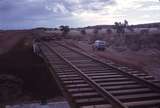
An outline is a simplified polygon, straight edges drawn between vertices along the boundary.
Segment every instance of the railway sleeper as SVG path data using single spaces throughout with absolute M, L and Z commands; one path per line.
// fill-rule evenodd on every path
M 86 74 L 93 74 L 104 73 L 108 74 L 106 73 L 111 74 L 113 73 L 114 75 L 117 74 L 116 72 L 112 71 L 98 71 L 100 70 L 94 71 L 89 71 L 85 70 L 87 71 L 81 71 L 84 72 Z M 81 68 L 81 70 L 82 70 L 82 69 Z
M 76 93 L 72 94 L 72 97 L 75 99 L 90 98 L 101 97 L 97 92 L 96 92 L 84 92 L 80 93 Z
M 90 87 L 85 87 L 87 88 L 70 88 L 69 87 L 68 92 L 74 93 L 85 92 L 93 92 L 94 90 L 94 89 Z
M 66 70 L 59 68 L 55 68 L 53 69 L 57 72 L 55 73 L 65 73 L 74 72 L 74 70 L 72 69 L 64 69 Z
M 113 78 L 108 78 L 106 79 L 94 79 L 94 81 L 98 82 L 96 83 L 101 82 L 114 82 L 127 81 L 131 79 L 127 78 L 115 78 L 117 79 Z
M 77 80 L 81 80 L 83 78 L 79 77 L 74 77 L 68 78 L 64 77 L 66 78 L 61 78 L 62 81 L 66 81 Z
M 60 68 L 72 68 L 68 65 L 64 64 L 54 64 L 55 67 Z
M 128 70 L 127 72 L 131 74 L 138 74 L 142 72 L 136 71 L 138 70 L 134 71 L 136 70 L 132 71 Z
M 83 65 L 92 64 L 92 61 L 82 61 L 78 60 L 80 61 L 70 61 L 74 64 Z
M 116 81 L 116 78 L 121 78 L 125 76 L 121 75 L 117 75 L 119 74 L 115 75 L 107 75 L 95 76 L 97 75 L 93 76 L 90 76 L 90 78 L 95 79 L 108 78 L 115 78 Z
M 109 72 L 117 72 L 115 71 L 110 69 L 106 69 L 99 67 L 101 68 L 98 67 L 92 68 L 88 67 L 90 68 L 82 69 L 80 70 L 85 71 L 95 72 L 94 71 L 96 72 L 98 71 Z
M 58 75 L 67 75 L 76 74 L 78 73 L 72 71 L 70 72 L 57 72 Z
M 157 85 L 158 86 L 160 86 L 160 81 L 158 80 L 151 80 L 153 81 L 149 81 Z
M 68 78 L 79 77 L 79 75 L 77 74 L 69 74 L 67 75 L 59 75 L 60 78 Z
M 107 82 L 97 83 L 100 84 L 102 86 L 112 86 L 115 85 L 113 86 L 120 85 L 124 85 L 137 84 L 135 81 L 124 81 L 120 82 Z
M 153 80 L 156 79 L 152 76 L 139 76 L 140 78 L 148 80 Z
M 89 98 L 81 99 L 76 99 L 76 103 L 80 106 L 94 105 L 96 105 L 107 104 L 107 102 L 102 98 L 97 98 L 99 97 L 95 98 L 97 97 L 93 98 Z
M 160 99 L 154 99 L 150 100 L 146 100 L 140 101 L 128 102 L 123 103 L 130 108 L 159 108 L 160 106 Z
M 90 66 L 97 66 L 97 67 L 102 65 L 98 65 L 97 63 L 92 62 L 88 63 L 84 62 L 80 62 L 75 64 L 77 65 L 75 66 L 84 66 L 84 65 L 88 66 L 92 65 Z M 71 62 L 72 62 L 72 61 L 71 60 Z
M 148 76 L 148 74 L 144 73 L 136 73 L 132 75 L 141 76 Z
M 95 68 L 97 66 L 95 65 L 83 65 L 79 66 L 75 66 L 78 67 L 80 70 L 82 68 L 87 70 L 89 68 Z
M 154 92 L 153 91 L 147 88 L 135 88 L 137 89 L 133 89 L 119 90 L 113 90 L 109 91 L 110 93 L 116 96 L 117 95 L 122 95 L 135 94 L 148 93 Z
M 84 59 L 84 57 L 82 56 L 77 55 L 73 56 L 72 55 L 71 53 L 69 56 L 64 53 L 63 55 L 65 59 L 66 58 L 69 60 L 75 59 L 73 60 L 78 59 L 76 60 L 80 59 Z
M 70 70 L 70 67 L 58 67 L 54 66 L 55 71 L 56 70 L 60 70 L 62 71 L 66 70 Z
M 101 105 L 96 105 L 84 106 L 79 107 L 81 108 L 114 108 L 109 104 L 103 104 Z
M 89 87 L 89 84 L 85 83 L 86 84 L 74 84 L 66 85 L 67 88 L 84 88 Z
M 128 89 L 132 89 L 141 88 L 146 88 L 144 86 L 136 84 L 131 84 L 129 85 L 120 85 L 116 86 L 118 85 L 114 86 L 101 86 L 103 87 L 107 90 L 109 91 L 110 90 L 122 90 L 126 89 L 124 90 Z
M 138 94 L 128 95 L 116 96 L 116 99 L 117 97 L 120 101 L 125 102 L 137 101 L 150 100 L 156 99 L 160 99 L 160 94 L 154 93 L 148 93 L 144 94 Z
M 69 61 L 73 61 L 77 60 L 75 61 L 82 60 L 86 60 L 88 58 L 81 57 L 83 58 L 72 57 L 68 57 L 66 58 L 64 55 L 65 58 L 69 60 Z
M 49 55 L 51 56 L 47 56 L 48 60 L 52 63 L 59 63 L 57 64 L 62 63 L 60 57 L 59 59 L 56 55 L 54 58 L 54 55 Z
M 67 84 L 82 84 L 87 83 L 83 80 L 74 80 L 72 81 L 65 81 L 62 83 Z
M 89 76 L 95 76 L 108 75 L 117 75 L 117 73 L 109 72 L 95 72 L 95 73 L 83 72 Z
M 74 72 L 75 73 L 74 69 L 66 69 L 68 70 L 59 69 L 58 72 L 61 73 L 70 73 Z
M 94 61 L 92 60 L 87 60 L 89 59 L 85 60 L 72 60 L 72 62 L 79 63 L 85 62 L 85 63 L 89 62 L 89 63 Z

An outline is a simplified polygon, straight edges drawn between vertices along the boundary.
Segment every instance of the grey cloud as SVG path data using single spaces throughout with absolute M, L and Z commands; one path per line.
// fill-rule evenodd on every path
M 23 24 L 25 29 L 27 27 L 32 27 L 35 23 L 35 26 L 38 25 L 46 23 L 50 21 L 51 21 L 56 24 L 59 24 L 59 22 L 53 22 L 56 21 L 61 21 L 64 23 L 72 20 L 72 15 L 71 13 L 75 11 L 82 11 L 87 10 L 94 11 L 98 11 L 102 10 L 105 5 L 111 5 L 115 4 L 114 0 L 79 0 L 79 2 L 69 2 L 66 0 L 23 0 L 0 0 L 0 28 L 5 27 L 12 28 L 14 25 L 16 29 L 16 23 L 18 28 L 19 25 L 17 24 Z M 63 17 L 63 21 L 58 19 L 61 18 Z M 57 4 L 60 4 L 58 7 Z M 65 20 L 66 17 L 66 22 Z
M 115 2 L 114 0 L 80 0 L 80 2 L 79 3 L 75 3 L 65 2 L 66 6 L 70 11 L 83 10 L 88 10 L 92 11 L 93 9 L 93 11 L 102 10 L 104 6 L 108 5 L 112 5 L 116 3 Z

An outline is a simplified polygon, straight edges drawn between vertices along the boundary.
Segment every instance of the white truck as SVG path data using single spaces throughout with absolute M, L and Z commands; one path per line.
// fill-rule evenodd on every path
M 96 40 L 93 45 L 93 50 L 96 50 L 94 49 L 104 51 L 106 47 L 106 42 L 101 40 Z

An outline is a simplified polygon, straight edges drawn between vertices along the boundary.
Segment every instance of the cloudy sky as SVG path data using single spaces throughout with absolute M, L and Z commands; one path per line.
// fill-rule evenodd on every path
M 91 25 L 108 24 L 112 24 L 116 21 L 122 21 L 126 18 L 130 24 L 146 23 L 155 22 L 160 22 L 160 0 L 0 0 L 0 29 L 20 29 L 38 27 L 44 26 L 45 27 L 57 27 L 60 25 L 68 25 L 74 27 L 81 27 Z

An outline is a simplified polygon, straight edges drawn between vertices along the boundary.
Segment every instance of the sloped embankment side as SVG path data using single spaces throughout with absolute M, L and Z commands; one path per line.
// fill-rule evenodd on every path
M 1 55 L 0 56 L 0 76 L 6 74 L 4 75 L 13 76 L 21 80 L 23 84 L 16 89 L 20 91 L 20 93 L 15 96 L 16 92 L 14 89 L 10 89 L 7 87 L 6 86 L 2 88 L 2 86 L 0 86 L 0 90 L 4 92 L 1 93 L 6 92 L 6 96 L 7 98 L 0 97 L 0 100 L 4 102 L 10 103 L 14 102 L 29 101 L 44 99 L 52 99 L 56 97 L 61 96 L 61 93 L 57 86 L 57 85 L 51 74 L 47 68 L 47 67 L 42 58 L 38 57 L 33 53 L 32 48 L 32 42 L 31 38 L 28 38 L 26 37 L 22 39 L 8 52 Z M 0 85 L 4 85 L 5 82 L 2 82 L 1 80 Z M 11 83 L 8 84 L 12 84 L 12 81 Z

